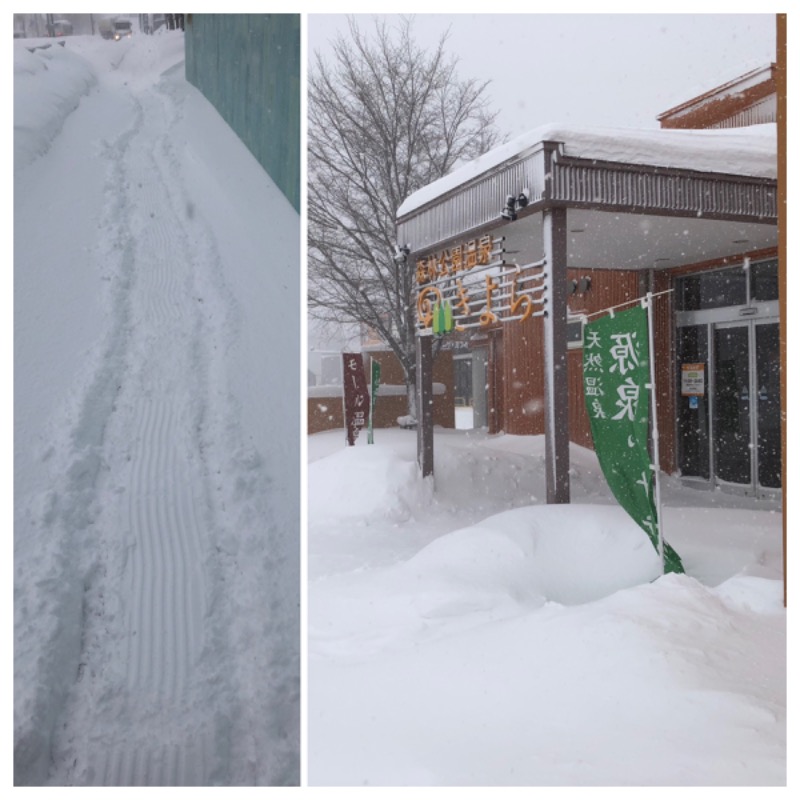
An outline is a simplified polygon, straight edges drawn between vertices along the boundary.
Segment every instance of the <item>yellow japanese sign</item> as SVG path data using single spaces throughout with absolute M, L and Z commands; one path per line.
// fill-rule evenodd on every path
M 704 396 L 705 392 L 705 363 L 683 363 L 681 366 L 681 396 Z
M 488 234 L 464 244 L 416 260 L 416 278 L 419 288 L 417 296 L 417 320 L 419 330 L 431 330 L 436 334 L 479 327 L 484 328 L 514 320 L 523 320 L 543 314 L 544 261 L 522 266 L 507 264 L 503 258 L 502 237 L 495 238 Z
M 465 244 L 460 244 L 436 254 L 432 254 L 417 260 L 416 265 L 416 278 L 418 285 L 435 282 L 439 279 L 471 270 L 476 267 L 487 265 L 491 262 L 493 253 L 495 249 L 495 239 L 488 234 L 476 239 L 471 240 Z

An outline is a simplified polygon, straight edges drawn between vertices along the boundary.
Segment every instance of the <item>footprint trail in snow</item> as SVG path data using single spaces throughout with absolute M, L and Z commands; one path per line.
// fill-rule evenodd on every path
M 94 144 L 106 174 L 97 240 L 88 247 L 104 276 L 111 321 L 96 363 L 76 406 L 78 410 L 53 452 L 66 466 L 41 526 L 80 544 L 74 558 L 83 581 L 80 617 L 80 653 L 76 673 L 56 714 L 47 783 L 62 785 L 222 785 L 296 782 L 298 742 L 294 742 L 297 691 L 295 677 L 300 632 L 294 625 L 297 599 L 285 596 L 287 581 L 274 576 L 293 563 L 281 553 L 265 461 L 248 443 L 227 384 L 225 355 L 237 333 L 237 305 L 226 285 L 215 232 L 199 216 L 183 183 L 180 139 L 175 132 L 182 116 L 182 67 L 155 78 L 155 83 L 111 75 L 101 78 L 99 91 L 117 92 L 124 100 L 127 115 L 118 135 Z M 245 608 L 249 580 L 257 607 Z M 225 620 L 253 617 L 232 631 Z

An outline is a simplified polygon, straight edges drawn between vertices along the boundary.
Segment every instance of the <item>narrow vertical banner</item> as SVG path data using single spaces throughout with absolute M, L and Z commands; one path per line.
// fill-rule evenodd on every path
M 353 446 L 360 430 L 367 425 L 369 418 L 369 396 L 364 372 L 362 355 L 358 353 L 343 353 L 343 368 L 345 419 L 347 442 L 348 446 Z
M 371 389 L 370 416 L 368 430 L 368 444 L 374 444 L 374 439 L 373 430 L 375 406 L 380 382 L 381 366 L 379 362 L 373 358 L 371 360 Z
M 617 501 L 647 534 L 657 552 L 661 551 L 658 516 L 654 487 L 654 472 L 648 450 L 649 388 L 650 377 L 647 315 L 644 309 L 638 306 L 612 316 L 607 316 L 586 325 L 584 335 L 583 381 L 586 407 L 590 420 L 596 454 L 605 477 Z M 679 555 L 663 541 L 664 572 L 684 572 Z

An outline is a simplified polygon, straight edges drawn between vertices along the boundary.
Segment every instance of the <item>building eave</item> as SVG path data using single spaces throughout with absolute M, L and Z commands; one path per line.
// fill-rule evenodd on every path
M 429 202 L 398 218 L 398 240 L 417 254 L 480 231 L 495 230 L 509 223 L 499 215 L 508 195 L 516 196 L 525 188 L 530 204 L 519 214 L 526 215 L 552 207 L 691 218 L 777 225 L 777 183 L 776 179 L 658 166 L 586 159 L 563 155 L 557 142 L 543 142 L 542 147 L 533 149 L 527 155 L 505 161 L 494 168 L 442 194 Z

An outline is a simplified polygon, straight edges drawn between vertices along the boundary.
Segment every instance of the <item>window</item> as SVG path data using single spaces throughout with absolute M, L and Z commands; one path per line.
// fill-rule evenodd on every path
M 752 301 L 760 302 L 778 300 L 778 263 L 777 258 L 773 260 L 752 264 L 750 268 L 750 292 Z
M 684 311 L 694 311 L 736 305 L 745 305 L 747 301 L 747 284 L 745 270 L 740 266 L 733 269 L 728 269 L 696 274 L 680 279 L 678 286 L 678 309 Z
M 695 274 L 679 279 L 676 287 L 678 311 L 695 311 L 733 306 L 743 306 L 755 302 L 766 302 L 778 299 L 778 263 L 776 259 L 750 264 L 748 269 L 743 264 L 736 267 Z
M 573 316 L 568 314 L 567 325 L 567 343 L 568 349 L 579 349 L 583 347 L 583 328 L 587 318 L 582 315 Z

